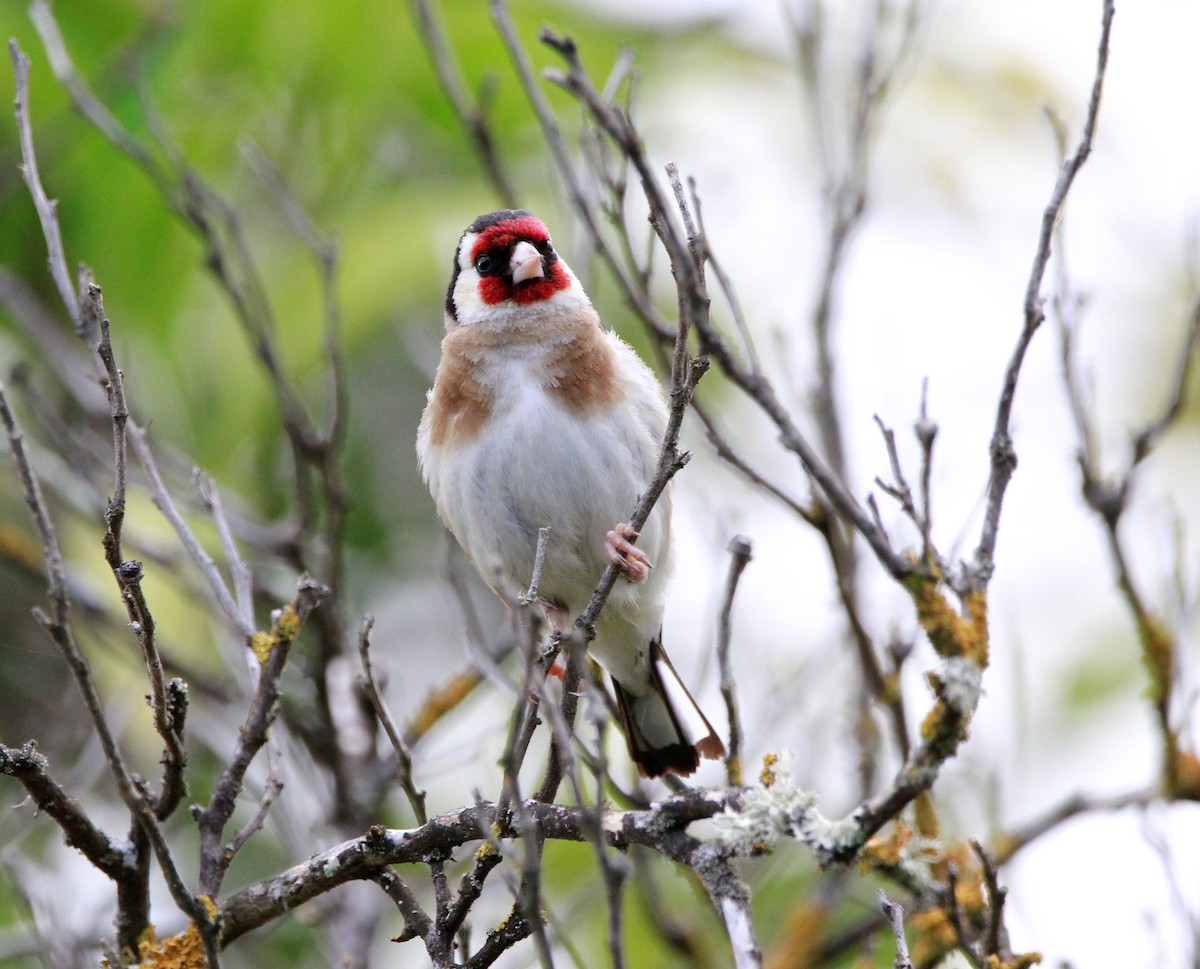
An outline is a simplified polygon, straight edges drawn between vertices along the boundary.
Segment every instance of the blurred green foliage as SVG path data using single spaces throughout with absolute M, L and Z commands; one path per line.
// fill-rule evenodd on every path
M 443 292 L 457 235 L 474 216 L 500 204 L 437 80 L 408 5 L 367 0 L 156 2 L 69 0 L 53 8 L 74 63 L 101 100 L 142 142 L 175 152 L 233 205 L 246 232 L 275 315 L 284 364 L 314 415 L 327 413 L 320 280 L 313 260 L 247 162 L 248 144 L 268 158 L 306 213 L 338 246 L 338 293 L 351 417 L 344 464 L 351 495 L 346 612 L 427 566 L 436 520 L 416 470 L 413 439 L 440 338 Z M 0 4 L 0 34 L 14 38 L 32 61 L 30 107 L 42 181 L 57 203 L 69 263 L 89 264 L 102 288 L 133 415 L 150 430 L 155 447 L 173 449 L 268 521 L 283 514 L 293 497 L 291 466 L 273 394 L 224 295 L 204 265 L 203 245 L 167 205 L 148 176 L 72 110 L 21 3 Z M 469 87 L 488 91 L 497 146 L 525 206 L 553 210 L 559 184 L 483 0 L 455 0 L 440 11 Z M 539 69 L 553 60 L 535 41 L 543 22 L 585 40 L 585 58 L 603 78 L 623 45 L 636 48 L 641 72 L 665 71 L 689 41 L 677 27 L 635 28 L 560 3 L 520 3 L 511 11 Z M 28 617 L 44 586 L 35 571 L 23 572 L 5 557 L 0 620 L 11 634 L 1 645 L 0 694 L 28 697 L 29 676 L 74 703 L 73 688 L 55 651 Z M 33 289 L 70 332 L 47 271 L 45 242 L 21 174 L 13 116 L 0 112 L 0 263 Z M 136 658 L 112 646 L 125 638 L 85 609 L 88 647 L 105 691 L 129 695 L 124 731 L 138 768 L 152 773 L 156 752 L 143 720 Z M 73 508 L 54 502 L 63 541 L 81 589 L 111 606 L 115 593 L 98 548 L 105 482 Z M 199 673 L 211 671 L 215 658 L 190 595 L 150 575 L 147 587 L 162 634 Z M 87 733 L 81 717 L 66 731 L 42 704 L 19 702 L 0 715 L 4 742 L 37 735 L 50 755 L 74 756 Z M 289 919 L 240 944 L 237 964 L 319 966 L 310 928 Z M 38 350 L 0 309 L 0 369 L 7 384 L 15 366 L 29 367 L 20 387 L 47 387 Z M 590 847 L 570 846 L 551 850 L 548 878 L 569 894 L 595 892 Z M 267 839 L 257 839 L 234 871 L 272 873 L 294 862 Z M 24 922 L 26 905 L 10 868 L 0 883 L 0 933 Z M 192 761 L 192 798 L 206 797 L 220 764 L 200 749 Z M 19 542 L 31 540 L 12 481 L 0 495 L 0 521 L 12 519 Z M 604 945 L 603 912 L 591 911 L 577 944 L 599 949 Z M 140 535 L 168 538 L 149 506 L 130 505 Z M 644 919 L 632 915 L 630 952 L 654 951 Z M 105 781 L 91 774 L 73 791 L 82 797 L 105 797 Z M 0 840 L 30 838 L 28 825 L 0 822 Z M 667 890 L 703 907 L 704 900 L 675 877 Z M 551 89 L 550 98 L 571 119 L 569 99 Z M 11 104 L 12 78 L 6 63 L 0 88 Z M 190 821 L 174 818 L 172 833 L 185 837 Z M 41 841 L 56 841 L 49 824 L 37 824 Z M 12 967 L 42 964 L 13 956 Z

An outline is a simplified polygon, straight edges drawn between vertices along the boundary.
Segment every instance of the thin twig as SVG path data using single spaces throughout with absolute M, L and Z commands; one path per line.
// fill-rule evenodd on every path
M 419 824 L 424 824 L 427 818 L 424 792 L 417 789 L 413 781 L 413 764 L 411 754 L 397 728 L 377 683 L 369 655 L 370 635 L 374 625 L 374 616 L 365 615 L 360 626 L 358 651 L 363 672 L 362 684 L 396 756 L 397 778 L 408 799 Z
M 932 538 L 932 516 L 931 483 L 934 444 L 938 431 L 938 424 L 928 417 L 927 405 L 928 379 L 922 381 L 921 402 L 919 416 L 913 427 L 914 433 L 921 448 L 920 524 L 923 548 L 922 557 L 928 563 L 935 553 Z
M 101 288 L 93 282 L 90 271 L 80 268 L 82 333 L 96 334 L 95 351 L 106 375 L 105 388 L 109 398 L 113 438 L 114 487 L 105 512 L 106 532 L 103 541 L 106 559 L 114 575 L 140 648 L 151 690 L 150 699 L 156 730 L 164 743 L 162 790 L 156 799 L 154 808 L 157 819 L 163 820 L 175 810 L 187 790 L 184 777 L 187 757 L 182 740 L 183 723 L 175 723 L 168 706 L 167 687 L 155 632 L 155 623 L 142 588 L 143 568 L 140 562 L 123 558 L 121 535 L 125 513 L 127 464 L 126 459 L 127 427 L 130 417 L 125 397 L 123 375 L 116 362 L 111 340 L 110 323 L 104 310 Z
M 540 124 L 543 135 L 554 157 L 576 214 L 580 217 L 597 253 L 618 281 L 625 301 L 664 338 L 669 338 L 673 331 L 671 325 L 659 313 L 645 287 L 636 285 L 629 277 L 621 260 L 601 231 L 581 182 L 575 169 L 554 113 L 539 85 L 529 58 L 518 38 L 504 0 L 491 0 L 490 7 L 493 19 L 517 72 L 521 85 Z
M 705 428 L 706 435 L 717 456 L 737 471 L 752 484 L 773 497 L 807 523 L 817 528 L 822 528 L 819 514 L 811 505 L 807 505 L 767 479 L 734 449 L 727 436 L 717 424 L 708 406 L 698 396 L 692 403 L 693 411 L 700 419 Z
M 1164 404 L 1158 415 L 1133 435 L 1130 464 L 1131 472 L 1153 450 L 1164 433 L 1172 427 L 1182 413 L 1196 360 L 1199 355 L 1196 348 L 1200 346 L 1200 294 L 1194 300 L 1189 312 L 1184 339 L 1175 359 L 1175 372 Z
M 874 420 L 883 437 L 892 473 L 893 483 L 889 484 L 877 477 L 876 484 L 887 494 L 899 503 L 904 514 L 921 530 L 922 526 L 913 498 L 912 492 L 903 473 L 897 449 L 894 432 L 878 415 L 874 415 Z
M 1000 885 L 996 867 L 988 853 L 977 839 L 971 838 L 970 843 L 980 862 L 988 892 L 988 918 L 983 940 L 985 956 L 995 956 L 1002 961 L 1010 955 L 1007 951 L 1007 936 L 1004 919 L 1004 907 L 1007 890 Z
M 1114 4 L 1113 0 L 1104 0 L 1101 29 L 1094 75 L 1082 134 L 1073 154 L 1063 162 L 1042 217 L 1036 249 L 1024 296 L 1024 324 L 1005 371 L 990 446 L 990 469 L 983 525 L 971 568 L 966 578 L 969 588 L 980 589 L 986 587 L 994 568 L 994 556 L 1004 496 L 1016 466 L 1016 455 L 1010 432 L 1010 421 L 1019 377 L 1027 349 L 1044 319 L 1042 285 L 1050 258 L 1055 228 L 1075 179 L 1090 155 L 1097 125 L 1104 79 L 1106 74 Z
M 144 430 L 131 421 L 127 430 L 129 440 L 150 486 L 152 501 L 172 527 L 185 551 L 207 581 L 209 590 L 222 614 L 241 638 L 248 643 L 255 631 L 254 626 L 242 612 L 221 575 L 214 560 L 205 549 L 180 512 L 163 479 Z
M 405 920 L 405 931 L 393 941 L 406 941 L 411 938 L 426 938 L 434 923 L 423 910 L 414 893 L 392 869 L 386 868 L 376 874 L 374 879 L 393 901 Z
M 442 89 L 473 145 L 475 154 L 483 164 L 485 171 L 503 206 L 509 208 L 517 208 L 517 195 L 501 159 L 488 118 L 488 99 L 486 92 L 477 98 L 470 96 L 460 67 L 447 40 L 445 30 L 430 0 L 412 0 L 411 5 L 420 35 L 425 45 Z
M 194 469 L 192 477 L 192 487 L 199 500 L 204 511 L 208 514 L 216 528 L 232 581 L 236 605 L 247 626 L 252 629 L 255 624 L 253 598 L 253 576 L 240 552 L 231 524 L 226 516 L 220 494 L 211 477 L 198 469 Z
M 534 562 L 529 586 L 520 598 L 524 604 L 531 604 L 538 601 L 541 578 L 545 563 L 546 553 L 551 529 L 541 526 L 538 530 Z
M 890 926 L 896 945 L 897 953 L 893 962 L 894 969 L 913 969 L 904 932 L 903 917 L 903 909 L 897 904 L 890 902 L 882 888 L 877 891 L 877 898 L 881 909 Z
M 1161 798 L 1162 794 L 1161 785 L 1156 784 L 1148 787 L 1118 794 L 1108 797 L 1097 797 L 1078 794 L 1071 796 L 1047 811 L 1043 815 L 999 835 L 992 840 L 991 854 L 997 865 L 1007 864 L 1017 853 L 1066 822 L 1082 814 L 1117 811 L 1132 807 L 1143 807 Z
M 747 537 L 736 535 L 730 541 L 728 547 L 731 556 L 725 589 L 719 613 L 717 639 L 717 660 L 720 673 L 720 690 L 725 703 L 729 727 L 729 736 L 726 759 L 726 772 L 729 783 L 735 786 L 742 784 L 741 743 L 742 730 L 736 695 L 736 684 L 730 660 L 730 646 L 732 638 L 731 612 L 739 581 L 744 570 L 752 558 L 752 543 Z
M 262 793 L 254 813 L 230 841 L 229 852 L 231 856 L 238 854 L 251 837 L 262 829 L 273 805 L 284 788 L 281 772 L 280 759 L 281 755 L 277 744 L 272 742 L 273 738 L 269 737 L 265 746 L 266 754 L 267 773 Z
M 308 616 L 328 594 L 328 590 L 305 575 L 299 581 L 295 599 L 277 615 L 272 631 L 261 645 L 266 653 L 257 687 L 245 719 L 238 732 L 238 741 L 217 781 L 208 805 L 193 810 L 200 834 L 199 894 L 215 898 L 234 855 L 230 845 L 221 844 L 224 830 L 233 812 L 249 766 L 268 739 L 268 732 L 277 715 L 280 692 L 279 682 L 293 643 Z
M 80 336 L 85 335 L 79 302 L 69 273 L 56 213 L 57 203 L 49 199 L 42 185 L 37 165 L 29 114 L 29 59 L 20 49 L 15 39 L 9 39 L 9 49 L 13 67 L 15 86 L 14 105 L 22 158 L 21 171 L 37 211 L 48 250 L 48 267 L 62 301 Z
M 947 918 L 954 932 L 958 949 L 973 969 L 981 969 L 981 961 L 975 947 L 967 935 L 958 898 L 958 863 L 952 860 L 947 867 L 946 887 L 944 893 L 945 902 L 944 909 Z

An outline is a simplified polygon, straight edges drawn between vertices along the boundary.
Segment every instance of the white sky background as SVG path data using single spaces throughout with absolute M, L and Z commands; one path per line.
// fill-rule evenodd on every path
M 837 346 L 855 490 L 862 496 L 888 467 L 871 415 L 877 413 L 896 429 L 915 479 L 915 448 L 909 444 L 923 376 L 929 378 L 930 414 L 940 423 L 934 486 L 935 540 L 965 556 L 977 541 L 990 431 L 1001 375 L 1021 324 L 1021 307 L 1039 220 L 1058 168 L 1042 103 L 1062 114 L 1077 139 L 1091 81 L 1100 21 L 1099 0 L 944 0 L 929 9 L 920 59 L 890 106 L 874 159 L 871 207 L 841 285 Z M 1030 820 L 1074 792 L 1115 793 L 1142 787 L 1157 775 L 1159 755 L 1132 628 L 1116 596 L 1099 526 L 1082 507 L 1052 324 L 1038 333 L 1022 376 L 1013 426 L 1020 465 L 1007 497 L 992 591 L 993 663 L 972 738 L 935 788 L 953 826 L 973 836 Z M 1118 6 L 1098 138 L 1067 207 L 1067 254 L 1074 284 L 1090 297 L 1078 346 L 1096 393 L 1108 467 L 1123 461 L 1126 436 L 1160 405 L 1187 307 L 1187 242 L 1200 216 L 1200 128 L 1197 123 L 1199 5 L 1191 0 L 1127 0 Z M 805 319 L 811 305 L 820 250 L 819 200 L 797 86 L 779 59 L 789 55 L 782 3 L 694 0 L 657 4 L 604 0 L 604 10 L 666 19 L 713 15 L 769 57 L 739 78 L 698 61 L 648 73 L 639 114 L 652 156 L 698 178 L 708 230 L 781 383 L 799 410 L 811 378 Z M 667 642 L 705 642 L 725 567 L 724 544 L 735 530 L 754 538 L 757 548 L 738 603 L 736 647 L 743 697 L 785 685 L 795 723 L 755 720 L 778 703 L 745 703 L 751 761 L 789 736 L 799 780 L 819 791 L 830 814 L 849 807 L 851 767 L 821 752 L 843 741 L 850 725 L 840 678 L 847 669 L 824 556 L 814 535 L 698 457 L 679 482 L 676 499 L 677 563 L 706 563 L 677 584 L 667 619 Z M 1046 965 L 1182 967 L 1189 951 L 1162 865 L 1144 832 L 1165 838 L 1175 853 L 1178 884 L 1194 913 L 1200 909 L 1200 807 L 1182 804 L 1144 818 L 1132 811 L 1073 822 L 1025 851 L 1005 872 L 1014 948 L 1042 950 Z M 1169 437 L 1138 479 L 1137 501 L 1125 524 L 1136 573 L 1149 600 L 1172 617 L 1177 517 L 1187 527 L 1181 559 L 1194 597 L 1200 485 L 1197 433 L 1188 428 Z M 1130 688 L 1085 716 L 1065 709 L 1063 680 L 1089 662 L 1128 673 Z M 910 606 L 868 567 L 875 636 L 914 632 Z M 917 673 L 933 665 L 927 649 L 910 663 L 909 710 L 920 716 L 928 706 Z M 768 457 L 778 476 L 803 493 L 793 461 Z M 803 641 L 781 642 L 780 629 L 795 629 L 797 611 L 805 617 Z M 1194 668 L 1196 624 L 1181 646 Z M 703 693 L 715 703 L 714 671 L 706 669 Z M 750 449 L 770 456 L 773 441 L 766 435 Z M 907 535 L 897 516 L 888 516 L 893 536 Z

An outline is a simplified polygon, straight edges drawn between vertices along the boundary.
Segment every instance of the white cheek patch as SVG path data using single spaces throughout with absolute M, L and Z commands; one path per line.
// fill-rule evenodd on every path
M 480 278 L 472 266 L 468 265 L 465 269 L 461 269 L 454 287 L 454 302 L 458 320 L 460 324 L 476 320 L 487 313 L 490 308 L 482 299 L 479 290 Z
M 468 270 L 471 266 L 471 254 L 480 236 L 480 233 L 466 233 L 461 239 L 458 252 L 458 257 L 460 270 Z

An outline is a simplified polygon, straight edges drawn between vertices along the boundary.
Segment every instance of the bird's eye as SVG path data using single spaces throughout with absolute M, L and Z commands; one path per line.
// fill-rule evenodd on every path
M 487 275 L 493 269 L 493 258 L 488 254 L 484 253 L 476 257 L 474 264 L 476 271 L 481 275 Z

